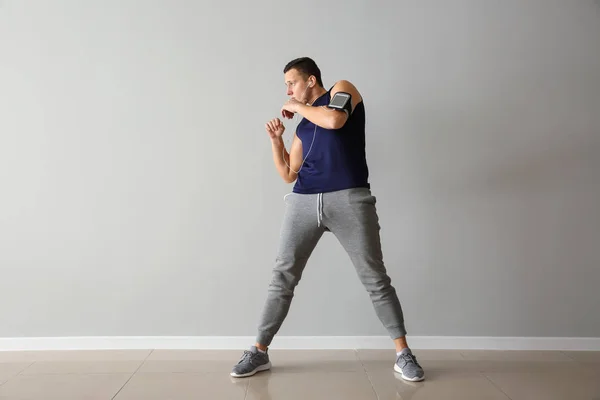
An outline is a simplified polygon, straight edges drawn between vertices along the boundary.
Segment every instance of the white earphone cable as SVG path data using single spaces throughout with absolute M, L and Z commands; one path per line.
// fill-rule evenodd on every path
M 308 151 L 306 155 L 303 159 L 300 167 L 298 171 L 293 170 L 291 167 L 288 163 L 285 158 L 285 142 L 283 147 L 282 148 L 282 156 L 283 160 L 286 165 L 290 170 L 291 171 L 297 174 L 300 172 L 313 146 L 315 140 L 317 127 L 317 124 L 314 124 L 315 128 L 313 133 L 313 137 Z M 307 86 L 304 91 L 302 95 L 302 98 L 306 92 L 309 86 Z M 296 118 L 297 114 L 294 114 L 294 119 Z M 292 145 L 290 145 L 290 153 L 291 149 Z M 291 158 L 291 153 L 288 154 L 290 154 L 290 160 Z
M 297 174 L 299 173 L 303 166 L 308 156 L 309 155 L 314 143 L 316 135 L 317 126 L 315 123 L 315 128 L 313 133 L 313 137 L 308 151 L 305 157 L 304 157 L 300 167 L 298 171 L 293 170 L 291 167 L 287 162 L 285 158 L 285 146 L 282 146 L 282 157 L 287 167 L 292 171 Z M 291 150 L 291 145 L 290 147 L 290 152 Z M 289 152 L 290 156 L 291 158 L 291 152 L 290 154 Z

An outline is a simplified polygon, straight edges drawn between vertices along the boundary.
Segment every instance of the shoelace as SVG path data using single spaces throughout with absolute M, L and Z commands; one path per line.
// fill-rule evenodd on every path
M 253 353 L 251 351 L 245 350 L 243 355 L 238 363 L 239 364 L 243 363 L 245 361 L 249 358 L 251 359 L 253 355 Z
M 411 354 L 403 354 L 398 358 L 401 358 L 407 364 L 411 362 L 417 365 L 418 365 L 418 363 L 416 358 L 417 357 Z
M 250 362 L 248 363 L 252 363 L 255 358 L 260 356 L 260 353 L 254 353 L 248 350 L 245 350 L 238 364 L 240 364 L 246 361 L 247 360 Z

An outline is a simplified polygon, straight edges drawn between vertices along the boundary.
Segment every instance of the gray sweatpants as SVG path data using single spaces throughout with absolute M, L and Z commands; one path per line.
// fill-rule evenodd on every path
M 276 261 L 268 291 L 267 299 L 259 322 L 257 342 L 265 346 L 269 346 L 282 324 L 288 313 L 295 289 L 301 278 L 304 269 L 310 256 L 323 234 L 328 230 L 335 235 L 350 257 L 360 279 L 369 294 L 376 313 L 393 340 L 406 334 L 402 309 L 394 288 L 384 266 L 379 233 L 380 227 L 375 205 L 376 199 L 368 188 L 356 188 L 333 192 L 311 195 L 291 193 L 285 197 L 286 206 Z

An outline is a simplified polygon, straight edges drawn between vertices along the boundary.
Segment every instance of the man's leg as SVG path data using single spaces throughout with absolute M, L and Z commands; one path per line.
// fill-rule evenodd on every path
M 376 199 L 371 194 L 370 190 L 361 188 L 342 191 L 324 195 L 324 208 L 326 215 L 326 222 L 348 254 L 354 266 L 361 281 L 369 294 L 377 315 L 392 338 L 397 341 L 399 346 L 398 351 L 406 347 L 405 338 L 406 332 L 402 309 L 394 287 L 384 265 L 379 233 L 380 229 L 378 216 L 375 207 Z
M 261 365 L 270 365 L 266 351 L 287 315 L 294 295 L 294 290 L 301 278 L 304 269 L 311 254 L 325 231 L 323 224 L 318 224 L 317 213 L 317 195 L 303 195 L 293 193 L 285 197 L 286 207 L 280 235 L 280 240 L 277 252 L 276 260 L 267 294 L 267 298 L 263 308 L 258 326 L 258 334 L 256 338 L 256 343 L 249 352 L 245 352 L 240 362 L 235 366 L 231 375 L 240 377 L 253 375 Z
M 421 380 L 423 376 L 422 371 L 411 352 L 406 341 L 406 332 L 402 308 L 394 287 L 384 265 L 380 239 L 380 227 L 375 205 L 377 200 L 371 193 L 369 189 L 360 188 L 341 191 L 324 195 L 323 207 L 325 212 L 327 225 L 338 239 L 350 257 L 360 279 L 369 294 L 377 316 L 389 333 L 394 342 L 398 358 L 397 363 L 409 354 L 413 359 L 414 363 L 408 363 L 408 367 L 404 366 L 403 377 L 410 380 Z
M 319 225 L 317 219 L 317 195 L 304 195 L 291 193 L 286 199 L 286 209 L 281 230 L 279 246 L 270 284 L 268 290 L 267 297 L 258 326 L 257 345 L 264 347 L 269 346 L 273 338 L 280 328 L 289 310 L 294 294 L 294 290 L 301 278 L 304 269 L 311 254 L 325 231 L 323 225 Z

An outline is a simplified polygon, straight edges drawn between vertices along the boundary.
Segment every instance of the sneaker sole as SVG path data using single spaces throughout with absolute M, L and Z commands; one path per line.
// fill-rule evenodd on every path
M 398 366 L 397 364 L 394 364 L 394 368 L 395 372 L 399 373 L 402 378 L 403 379 L 407 381 L 415 382 L 424 380 L 424 376 L 422 377 L 420 377 L 410 378 L 404 375 L 402 371 Z
M 244 374 L 237 374 L 233 372 L 230 373 L 230 376 L 239 378 L 252 376 L 258 372 L 259 372 L 271 369 L 271 363 L 269 362 L 266 364 L 262 365 L 258 367 L 252 371 Z

